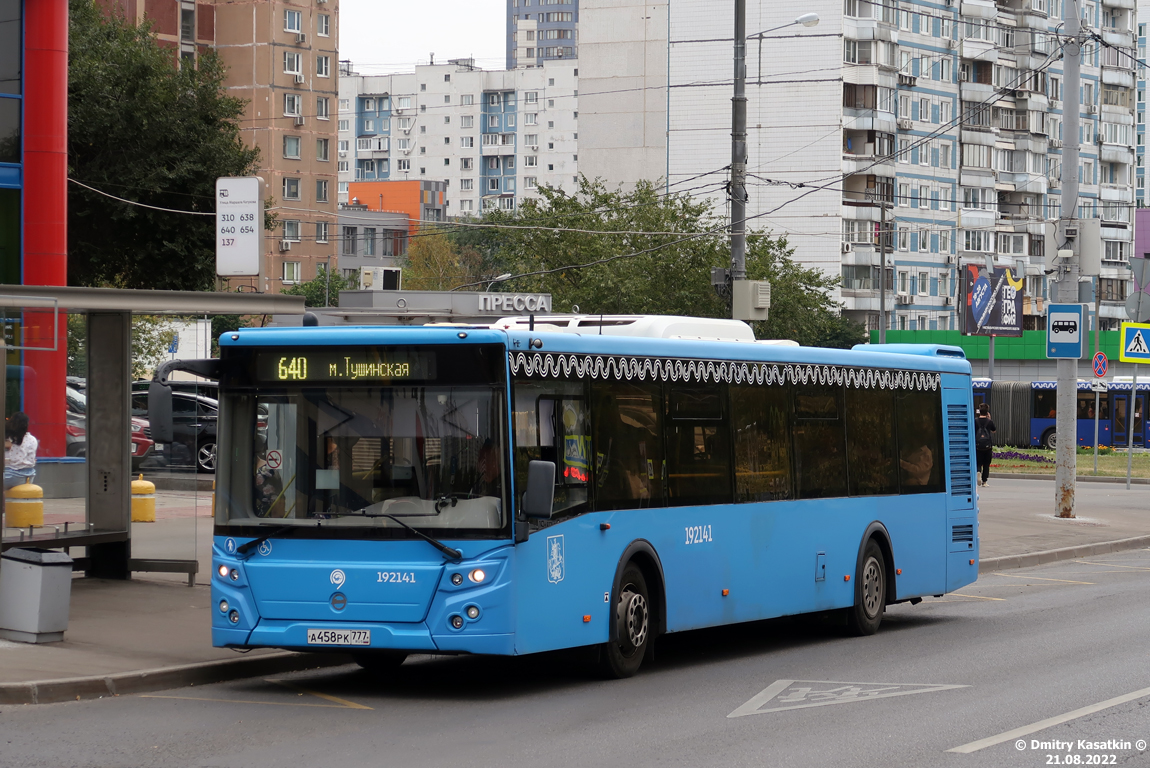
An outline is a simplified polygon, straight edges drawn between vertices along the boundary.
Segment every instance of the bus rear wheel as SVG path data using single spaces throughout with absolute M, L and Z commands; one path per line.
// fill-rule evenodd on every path
M 645 579 L 639 567 L 630 562 L 623 570 L 618 592 L 615 597 L 614 632 L 615 638 L 605 643 L 601 650 L 600 661 L 601 670 L 606 677 L 619 679 L 631 677 L 637 672 L 644 658 L 650 638 L 651 627 L 650 602 Z
M 886 580 L 885 559 L 881 550 L 873 539 L 867 543 L 857 577 L 854 606 L 848 610 L 848 627 L 853 634 L 860 636 L 872 635 L 876 633 L 881 623 L 886 605 Z
M 1049 429 L 1042 435 L 1041 442 L 1043 447 L 1049 450 L 1055 450 L 1057 443 L 1057 434 L 1055 429 Z

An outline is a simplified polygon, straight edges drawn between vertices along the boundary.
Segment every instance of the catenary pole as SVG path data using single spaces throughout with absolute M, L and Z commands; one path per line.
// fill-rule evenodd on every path
M 746 68 L 746 0 L 735 0 L 734 49 L 734 94 L 732 98 L 732 128 L 730 193 L 731 205 L 731 268 L 730 279 L 733 287 L 734 281 L 746 279 L 745 255 L 746 251 L 745 223 L 746 211 L 746 193 L 745 184 L 747 149 L 746 144 L 747 127 Z
M 1063 228 L 1077 217 L 1081 103 L 1080 86 L 1080 69 L 1082 48 L 1080 34 L 1080 0 L 1070 0 L 1065 20 L 1065 42 L 1063 49 L 1064 96 L 1068 108 L 1064 110 L 1064 143 L 1061 173 L 1061 198 L 1060 223 Z M 1057 362 L 1056 431 L 1057 438 L 1056 455 L 1055 514 L 1063 518 L 1074 518 L 1077 429 L 1076 399 L 1078 360 L 1061 358 Z M 1061 267 L 1057 285 L 1059 302 L 1076 304 L 1078 297 L 1079 260 L 1076 254 L 1065 267 Z M 1056 240 L 1063 239 L 1060 232 Z

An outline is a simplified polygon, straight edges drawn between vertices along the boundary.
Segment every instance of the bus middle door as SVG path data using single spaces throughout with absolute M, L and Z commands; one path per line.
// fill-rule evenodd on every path
M 1131 392 L 1117 391 L 1110 391 L 1113 412 L 1112 445 L 1120 447 L 1129 444 L 1129 434 L 1127 429 L 1128 417 L 1131 407 Z M 1134 445 L 1145 445 L 1144 422 L 1143 416 L 1146 406 L 1146 392 L 1138 392 L 1134 407 Z

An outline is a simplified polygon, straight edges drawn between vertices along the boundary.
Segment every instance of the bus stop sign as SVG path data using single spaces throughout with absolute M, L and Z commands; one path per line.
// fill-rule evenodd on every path
M 1094 355 L 1092 364 L 1094 376 L 1098 378 L 1102 378 L 1106 375 L 1108 368 L 1108 359 L 1104 352 L 1099 351 Z
M 1083 355 L 1083 304 L 1049 304 L 1048 309 L 1047 336 L 1047 358 L 1058 358 L 1081 359 Z

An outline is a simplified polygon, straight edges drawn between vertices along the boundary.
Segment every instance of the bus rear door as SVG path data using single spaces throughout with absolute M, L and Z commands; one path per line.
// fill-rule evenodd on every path
M 1114 446 L 1124 446 L 1128 444 L 1129 438 L 1127 427 L 1130 408 L 1131 392 L 1127 391 L 1113 391 L 1109 392 L 1112 402 L 1113 418 L 1112 437 Z M 1141 446 L 1145 444 L 1143 420 L 1146 404 L 1146 393 L 1139 391 L 1134 408 L 1135 417 L 1134 424 L 1134 444 Z

